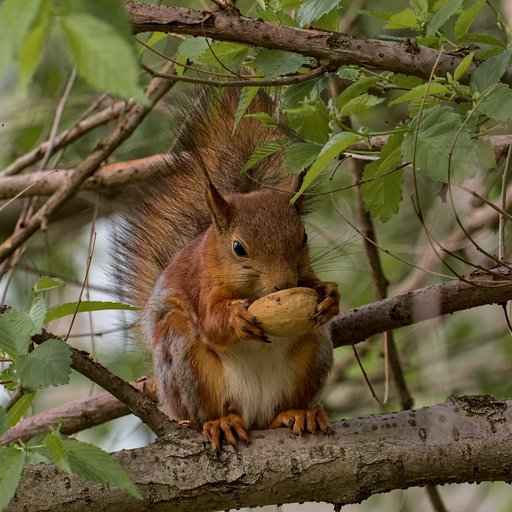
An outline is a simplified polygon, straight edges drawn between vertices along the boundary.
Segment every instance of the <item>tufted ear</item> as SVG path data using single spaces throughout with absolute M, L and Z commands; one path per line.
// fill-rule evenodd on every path
M 231 227 L 233 214 L 231 205 L 220 193 L 210 180 L 208 180 L 205 192 L 205 197 L 214 225 L 219 233 L 224 233 Z
M 305 169 L 298 174 L 293 176 L 290 185 L 290 191 L 293 197 L 300 189 L 302 185 L 306 173 Z M 294 203 L 294 207 L 300 212 L 303 205 L 303 195 L 300 195 Z

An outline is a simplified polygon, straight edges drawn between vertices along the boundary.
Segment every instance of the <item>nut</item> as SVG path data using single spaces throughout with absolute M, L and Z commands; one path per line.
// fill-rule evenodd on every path
M 318 295 L 316 291 L 310 288 L 301 287 L 297 287 L 279 291 L 265 296 L 255 301 L 249 306 L 248 311 L 255 316 L 262 325 L 263 330 L 267 335 L 284 337 L 293 336 L 299 336 L 311 331 L 316 325 L 313 319 L 318 301 Z

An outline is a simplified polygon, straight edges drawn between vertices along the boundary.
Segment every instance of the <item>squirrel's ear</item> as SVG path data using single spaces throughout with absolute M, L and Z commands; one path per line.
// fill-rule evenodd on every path
M 290 186 L 290 190 L 292 197 L 299 191 L 302 185 L 303 181 L 306 171 L 304 170 L 298 174 L 293 176 L 291 182 Z M 294 203 L 295 208 L 300 212 L 303 205 L 303 195 L 301 195 Z
M 224 198 L 213 184 L 208 180 L 205 193 L 206 201 L 212 217 L 212 220 L 215 226 L 220 233 L 225 232 L 230 227 L 232 218 L 232 207 Z

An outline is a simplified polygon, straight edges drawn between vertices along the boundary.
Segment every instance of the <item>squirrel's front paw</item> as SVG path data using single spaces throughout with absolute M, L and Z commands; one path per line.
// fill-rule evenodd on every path
M 230 323 L 235 333 L 236 337 L 240 340 L 257 340 L 270 343 L 270 341 L 263 331 L 261 323 L 257 321 L 256 317 L 247 311 L 249 304 L 248 300 L 236 300 L 232 302 L 232 306 L 230 318 Z
M 315 288 L 319 295 L 319 302 L 316 307 L 316 312 L 314 318 L 318 325 L 324 324 L 335 316 L 339 314 L 339 303 L 340 297 L 337 284 L 333 282 L 323 282 L 316 288 Z
M 296 435 L 300 435 L 304 432 L 315 433 L 318 429 L 325 434 L 330 434 L 331 430 L 329 420 L 321 404 L 313 408 L 284 411 L 278 414 L 271 424 L 271 428 L 275 428 L 283 426 L 290 427 Z
M 222 436 L 224 437 L 229 444 L 236 448 L 238 439 L 249 445 L 249 438 L 244 421 L 238 414 L 231 413 L 218 419 L 204 422 L 203 427 L 203 434 L 207 441 L 211 443 L 211 448 L 212 452 L 217 453 L 220 451 Z

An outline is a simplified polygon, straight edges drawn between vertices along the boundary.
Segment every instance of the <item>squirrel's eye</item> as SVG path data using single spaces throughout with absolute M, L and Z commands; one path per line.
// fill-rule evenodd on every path
M 307 233 L 304 233 L 303 242 L 303 247 L 305 247 L 307 243 L 308 239 Z
M 233 250 L 236 255 L 240 257 L 246 257 L 247 255 L 247 253 L 245 249 L 242 245 L 241 243 L 236 240 L 234 240 L 233 243 Z

